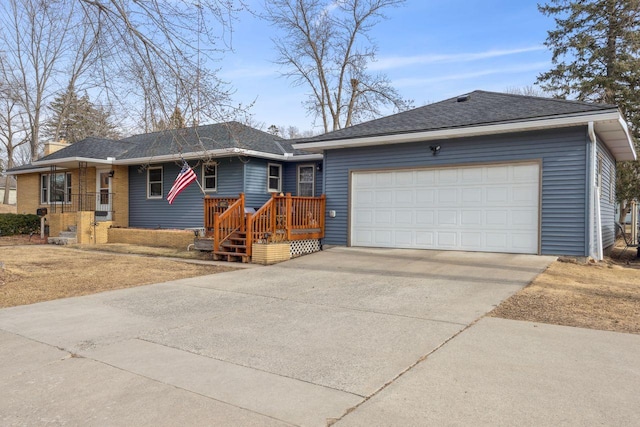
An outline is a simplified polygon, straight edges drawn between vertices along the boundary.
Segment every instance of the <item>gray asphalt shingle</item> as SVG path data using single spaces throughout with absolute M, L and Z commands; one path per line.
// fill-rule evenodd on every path
M 592 103 L 537 97 L 490 92 L 478 90 L 470 93 L 464 102 L 458 102 L 459 96 L 407 111 L 363 123 L 325 134 L 309 138 L 298 140 L 297 143 L 313 142 L 397 134 L 458 128 L 472 126 L 529 120 L 540 118 L 605 110 L 616 109 L 614 105 Z

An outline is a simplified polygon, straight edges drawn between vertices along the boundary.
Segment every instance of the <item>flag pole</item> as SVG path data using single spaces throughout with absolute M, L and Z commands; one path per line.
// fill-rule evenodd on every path
M 200 183 L 199 179 L 196 179 L 195 181 L 200 189 L 201 189 L 202 194 L 205 196 L 207 195 L 206 192 Z M 192 169 L 188 163 L 183 157 L 182 159 L 184 164 L 191 169 Z

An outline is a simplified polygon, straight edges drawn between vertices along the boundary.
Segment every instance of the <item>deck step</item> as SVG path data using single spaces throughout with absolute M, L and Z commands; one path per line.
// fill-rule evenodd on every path
M 219 261 L 238 262 L 249 263 L 249 256 L 245 253 L 228 252 L 222 251 L 213 251 L 213 259 Z

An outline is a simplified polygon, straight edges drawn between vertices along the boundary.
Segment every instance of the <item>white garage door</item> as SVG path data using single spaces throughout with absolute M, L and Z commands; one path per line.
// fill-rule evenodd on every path
M 489 165 L 488 166 L 367 172 L 356 172 L 352 173 L 351 204 L 351 246 L 413 248 L 538 254 L 539 164 Z

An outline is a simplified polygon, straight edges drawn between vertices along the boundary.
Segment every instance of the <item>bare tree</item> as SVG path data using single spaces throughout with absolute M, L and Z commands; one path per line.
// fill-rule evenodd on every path
M 510 94 L 527 96 L 536 97 L 545 97 L 545 92 L 541 89 L 537 87 L 530 85 L 522 87 L 510 86 L 505 89 L 505 93 Z
M 273 40 L 279 55 L 277 62 L 286 68 L 284 75 L 293 79 L 294 84 L 307 86 L 311 92 L 306 104 L 309 111 L 321 119 L 325 132 L 346 127 L 363 120 L 381 115 L 381 106 L 392 106 L 397 112 L 411 107 L 412 102 L 401 98 L 386 76 L 380 74 L 374 75 L 367 72 L 367 65 L 375 59 L 376 47 L 369 37 L 369 30 L 384 17 L 384 9 L 402 4 L 405 0 L 271 0 L 266 2 L 266 19 L 282 31 L 282 37 Z
M 108 111 L 120 112 L 122 118 L 131 118 L 131 111 L 141 111 L 141 116 L 168 121 L 176 105 L 184 106 L 184 116 L 191 123 L 218 119 L 236 112 L 228 101 L 229 92 L 210 67 L 215 55 L 228 48 L 230 40 L 230 27 L 233 14 L 242 5 L 240 0 L 151 0 L 141 2 L 122 0 L 7 0 L 0 3 L 0 50 L 6 53 L 5 67 L 19 83 L 20 102 L 26 109 L 30 132 L 31 160 L 37 159 L 41 137 L 40 127 L 46 113 L 44 108 L 52 97 L 62 94 L 90 90 L 94 99 Z
M 2 66 L 0 65 L 0 142 L 5 151 L 6 157 L 6 161 L 5 168 L 9 169 L 15 166 L 14 157 L 15 150 L 29 142 L 29 129 L 26 111 L 20 103 L 19 97 L 16 92 L 17 82 L 11 82 L 7 77 Z M 5 184 L 3 204 L 8 204 L 10 195 L 10 179 L 6 178 Z M 0 63 L 2 59 L 0 56 Z

